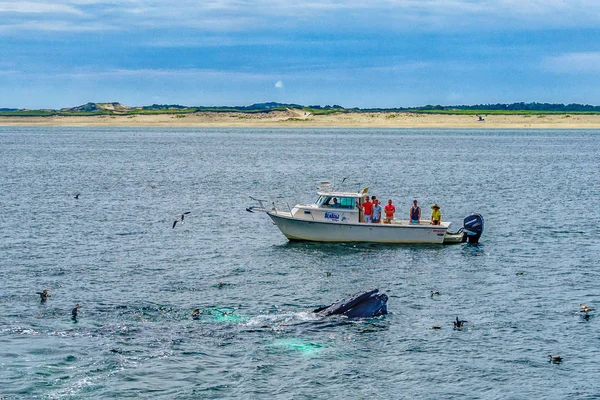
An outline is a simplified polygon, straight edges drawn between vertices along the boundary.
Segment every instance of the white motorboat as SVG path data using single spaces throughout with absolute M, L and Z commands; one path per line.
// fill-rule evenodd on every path
M 419 223 L 412 223 L 408 220 L 392 219 L 390 223 L 365 223 L 361 208 L 363 200 L 368 192 L 368 188 L 355 192 L 335 191 L 329 182 L 322 182 L 318 191 L 318 199 L 313 203 L 282 206 L 273 202 L 253 198 L 259 205 L 246 208 L 250 212 L 262 211 L 266 213 L 285 236 L 290 240 L 325 242 L 367 242 L 401 244 L 446 244 L 466 242 L 477 243 L 483 231 L 483 217 L 477 213 L 464 218 L 464 225 L 458 232 L 450 233 L 451 222 L 443 222 L 439 225 L 432 225 L 429 220 L 423 220 Z

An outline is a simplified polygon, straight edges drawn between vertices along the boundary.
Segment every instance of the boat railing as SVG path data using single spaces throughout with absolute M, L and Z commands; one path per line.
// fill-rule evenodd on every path
M 251 201 L 252 200 L 258 203 L 258 205 L 254 206 L 247 207 L 246 210 L 250 212 L 264 212 L 271 211 L 277 214 L 283 212 L 287 212 L 292 216 L 292 207 L 289 202 L 281 200 L 269 201 L 271 200 L 260 199 L 250 196 Z
M 275 212 L 275 213 L 284 212 L 288 211 L 291 216 L 292 214 L 292 207 L 291 207 L 289 202 L 287 201 L 280 200 L 276 200 L 272 202 L 272 206 L 273 206 L 271 210 Z

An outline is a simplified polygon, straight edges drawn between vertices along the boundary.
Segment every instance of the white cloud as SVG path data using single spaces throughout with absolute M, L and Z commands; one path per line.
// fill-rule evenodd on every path
M 58 20 L 46 21 L 32 20 L 18 23 L 0 25 L 0 34 L 4 33 L 13 34 L 19 31 L 30 31 L 53 32 L 100 32 L 115 31 L 120 28 L 94 22 L 86 24 L 74 24 L 66 21 Z
M 47 3 L 29 2 L 0 2 L 0 13 L 5 12 L 32 14 L 49 13 L 83 14 L 82 12 L 76 8 L 66 4 Z
M 396 31 L 409 30 L 424 31 L 468 29 L 535 29 L 577 27 L 597 28 L 600 23 L 600 2 L 593 0 L 375 0 L 368 2 L 361 0 L 308 0 L 304 2 L 291 2 L 287 0 L 179 0 L 120 0 L 46 0 L 37 2 L 0 1 L 0 12 L 21 14 L 22 21 L 11 21 L 14 26 L 21 26 L 17 22 L 25 23 L 30 14 L 50 14 L 45 22 L 52 23 L 52 15 L 66 14 L 74 17 L 68 22 L 74 26 L 93 23 L 109 26 L 120 25 L 133 29 L 187 28 L 206 32 L 294 31 L 298 29 L 316 31 L 327 25 L 329 31 Z
M 283 89 L 284 87 L 284 83 L 280 80 L 276 82 L 274 86 L 275 86 L 275 88 L 279 89 Z
M 578 74 L 583 73 L 600 73 L 600 52 L 573 52 L 551 57 L 545 59 L 542 64 L 545 69 L 553 72 Z
M 60 78 L 83 79 L 128 79 L 132 78 L 139 79 L 152 79 L 159 78 L 164 79 L 187 80 L 209 80 L 213 79 L 234 80 L 262 80 L 267 81 L 272 79 L 272 76 L 266 74 L 252 73 L 225 70 L 203 69 L 107 69 L 85 68 L 81 68 L 69 71 L 57 71 L 49 72 L 49 76 Z M 36 75 L 43 76 L 43 72 Z

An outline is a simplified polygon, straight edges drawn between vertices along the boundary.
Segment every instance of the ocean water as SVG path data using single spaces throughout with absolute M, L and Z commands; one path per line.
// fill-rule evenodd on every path
M 0 398 L 121 398 L 360 399 L 371 398 L 600 399 L 600 313 L 584 319 L 579 303 L 600 309 L 600 233 L 598 212 L 600 193 L 600 135 L 598 131 L 536 130 L 207 129 L 131 128 L 4 128 L 0 131 Z M 393 199 L 399 215 L 407 214 L 413 199 L 419 199 L 427 218 L 430 204 L 439 203 L 444 217 L 459 227 L 464 216 L 476 211 L 485 217 L 486 229 L 479 245 L 429 246 L 389 246 L 370 244 L 289 243 L 265 215 L 246 213 L 250 195 L 286 203 L 314 200 L 317 181 L 345 178 L 344 189 L 355 190 L 366 186 L 382 200 Z M 307 311 L 374 287 L 389 295 L 388 316 L 368 320 L 318 319 Z M 456 316 L 469 321 L 462 330 L 452 329 Z M 43 304 L 36 292 L 48 289 L 52 296 Z M 549 363 L 548 354 L 562 355 L 562 363 Z M 69 315 L 76 302 L 81 306 L 76 321 Z M 183 224 L 172 225 L 181 213 L 189 211 Z M 198 321 L 190 316 L 195 307 L 201 312 Z

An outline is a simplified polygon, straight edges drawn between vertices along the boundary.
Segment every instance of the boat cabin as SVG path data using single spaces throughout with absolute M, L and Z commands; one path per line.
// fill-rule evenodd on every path
M 357 223 L 363 221 L 362 212 L 357 206 L 362 204 L 363 200 L 367 192 L 367 188 L 360 193 L 331 191 L 319 191 L 317 200 L 311 204 L 299 204 L 293 207 L 290 214 L 295 218 L 317 221 L 329 221 L 334 222 Z

